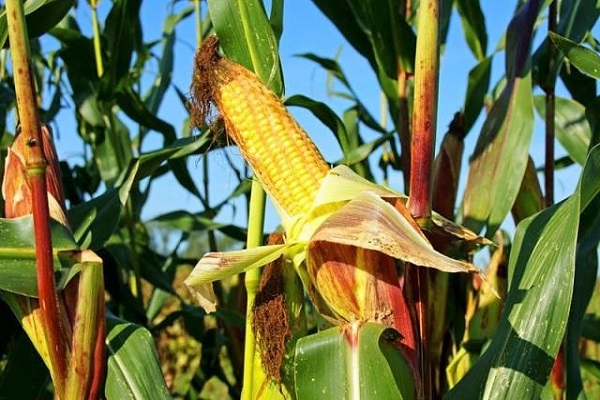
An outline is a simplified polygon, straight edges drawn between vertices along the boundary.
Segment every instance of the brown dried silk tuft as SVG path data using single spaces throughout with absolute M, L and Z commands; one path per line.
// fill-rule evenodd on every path
M 278 384 L 281 383 L 281 367 L 284 360 L 287 342 L 291 335 L 285 301 L 283 274 L 283 257 L 266 265 L 262 274 L 259 288 L 255 298 L 254 307 L 254 328 L 258 339 L 259 352 L 264 369 L 268 378 Z M 269 238 L 269 244 L 283 244 L 283 236 L 279 234 L 272 234 Z

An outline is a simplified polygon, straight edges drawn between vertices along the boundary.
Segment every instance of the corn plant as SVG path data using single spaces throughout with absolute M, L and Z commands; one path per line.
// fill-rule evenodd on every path
M 162 31 L 142 19 L 144 7 L 155 11 L 158 3 L 127 0 L 75 2 L 10 0 L 0 19 L 0 139 L 2 182 L 0 230 L 0 398 L 217 399 L 577 398 L 599 396 L 599 310 L 597 279 L 599 173 L 597 80 L 600 68 L 595 29 L 600 7 L 593 2 L 519 1 L 499 44 L 491 51 L 487 28 L 496 21 L 476 1 L 314 0 L 304 7 L 316 7 L 374 71 L 382 104 L 370 104 L 353 89 L 356 80 L 332 54 L 301 53 L 304 63 L 330 78 L 330 95 L 350 105 L 339 113 L 326 104 L 333 98 L 315 99 L 285 91 L 284 81 L 293 79 L 278 51 L 290 16 L 283 1 L 198 0 L 165 2 Z M 459 20 L 473 58 L 463 104 L 451 104 L 439 97 L 449 24 Z M 299 107 L 311 112 L 330 131 L 343 156 L 333 161 L 312 140 L 318 133 L 303 129 L 292 112 Z M 165 214 L 152 214 L 152 196 L 164 191 L 167 178 L 200 207 L 198 212 L 170 203 Z M 555 173 L 567 167 L 580 177 L 572 194 L 556 202 Z M 274 232 L 264 232 L 267 196 L 277 211 L 280 227 Z M 58 159 L 66 137 L 81 149 L 78 161 Z M 533 158 L 535 128 L 545 132 L 544 159 Z M 438 107 L 456 107 L 453 121 L 440 121 Z M 227 175 L 228 193 L 219 193 L 213 186 Z M 505 59 L 499 78 L 492 74 L 493 60 Z M 437 147 L 437 126 L 449 125 Z M 381 118 L 370 114 L 379 105 Z

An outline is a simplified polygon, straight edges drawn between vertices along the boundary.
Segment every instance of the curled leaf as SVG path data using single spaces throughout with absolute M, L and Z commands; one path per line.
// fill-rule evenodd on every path
M 395 258 L 420 266 L 433 268 L 447 272 L 481 272 L 478 268 L 467 262 L 453 259 L 436 251 L 420 230 L 415 229 L 416 221 L 410 220 L 408 213 L 399 213 L 397 209 L 374 193 L 367 191 L 359 195 L 326 220 L 316 231 L 312 240 L 317 241 L 321 240 L 336 243 L 350 245 L 381 252 Z
M 185 285 L 201 307 L 208 313 L 212 312 L 216 310 L 217 300 L 212 286 L 212 282 L 224 279 L 243 272 L 266 265 L 268 263 L 274 261 L 295 246 L 291 244 L 283 244 L 258 247 L 244 250 L 227 252 L 212 252 L 204 255 L 184 282 Z

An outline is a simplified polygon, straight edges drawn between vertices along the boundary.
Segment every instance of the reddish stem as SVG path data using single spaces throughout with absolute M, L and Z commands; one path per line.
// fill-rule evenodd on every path
M 414 108 L 411 151 L 410 186 L 410 197 L 408 203 L 408 208 L 415 219 L 428 219 L 431 215 L 432 184 L 431 186 L 437 113 L 437 100 L 439 61 L 439 0 L 427 0 L 421 2 L 419 8 L 419 30 L 417 40 L 415 68 L 415 81 Z
M 34 230 L 37 270 L 37 278 L 38 292 L 42 315 L 48 339 L 48 348 L 55 389 L 58 396 L 62 395 L 66 380 L 66 345 L 61 324 L 62 319 L 54 279 L 53 259 L 46 179 L 46 161 L 43 154 L 41 132 L 30 58 L 29 41 L 22 2 L 17 0 L 5 1 L 11 55 L 13 66 L 18 115 L 22 126 L 22 133 L 27 139 L 25 154 L 25 161 L 32 191 Z
M 44 323 L 48 337 L 48 344 L 53 373 L 56 381 L 54 382 L 57 393 L 62 393 L 64 383 L 66 379 L 66 344 L 64 340 L 63 328 L 61 324 L 62 319 L 60 313 L 59 302 L 55 284 L 50 224 L 46 186 L 44 173 L 37 175 L 30 175 L 33 201 L 33 212 L 35 247 L 37 264 L 37 282 L 39 299 Z
M 398 83 L 399 105 L 398 113 L 399 115 L 399 133 L 400 143 L 402 151 L 400 157 L 400 161 L 403 174 L 404 183 L 407 193 L 409 193 L 410 170 L 411 160 L 411 150 L 410 145 L 411 141 L 410 134 L 410 125 L 408 91 L 408 75 L 406 71 L 400 70 L 398 73 Z

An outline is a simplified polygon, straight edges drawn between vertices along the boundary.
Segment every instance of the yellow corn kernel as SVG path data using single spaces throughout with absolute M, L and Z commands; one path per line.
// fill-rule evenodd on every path
M 211 103 L 217 107 L 224 122 L 227 135 L 234 141 L 260 181 L 273 200 L 290 216 L 296 216 L 308 211 L 319 187 L 329 168 L 313 142 L 288 112 L 280 99 L 263 84 L 256 75 L 242 66 L 216 54 L 218 41 L 215 36 L 206 40 L 197 54 L 192 89 L 192 111 L 196 125 L 203 124 Z

